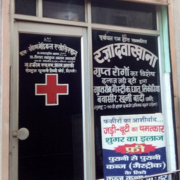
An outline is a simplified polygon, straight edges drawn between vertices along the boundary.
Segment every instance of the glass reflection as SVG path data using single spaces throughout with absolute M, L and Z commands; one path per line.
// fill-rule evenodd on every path
M 43 16 L 46 17 L 61 19 L 65 20 L 76 21 L 85 21 L 85 15 L 84 0 L 64 0 L 44 0 L 43 3 Z

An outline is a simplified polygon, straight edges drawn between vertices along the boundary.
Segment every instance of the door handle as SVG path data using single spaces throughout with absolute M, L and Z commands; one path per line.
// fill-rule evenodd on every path
M 13 133 L 13 137 L 16 137 L 20 140 L 26 140 L 29 136 L 29 130 L 26 128 L 21 128 L 17 131 L 14 131 Z

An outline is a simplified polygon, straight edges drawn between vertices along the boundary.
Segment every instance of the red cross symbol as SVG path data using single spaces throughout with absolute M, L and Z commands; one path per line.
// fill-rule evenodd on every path
M 46 102 L 46 106 L 55 105 L 59 105 L 58 95 L 68 95 L 69 93 L 69 85 L 67 84 L 58 84 L 58 75 L 56 74 L 46 74 L 45 81 L 46 81 L 45 84 L 35 84 L 35 95 L 45 95 Z

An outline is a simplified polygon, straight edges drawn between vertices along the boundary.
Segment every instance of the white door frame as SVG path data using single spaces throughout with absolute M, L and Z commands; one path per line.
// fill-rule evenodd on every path
M 90 160 L 89 156 L 90 151 L 88 149 L 88 133 L 89 135 L 88 123 L 90 108 L 89 104 L 88 99 L 90 88 L 87 88 L 89 83 L 88 68 L 87 45 L 86 28 L 64 26 L 58 25 L 52 25 L 36 23 L 19 22 L 15 22 L 14 27 L 14 33 L 12 41 L 13 42 L 12 46 L 13 48 L 11 52 L 11 57 L 12 55 L 11 62 L 11 102 L 10 109 L 11 107 L 10 116 L 11 116 L 10 121 L 10 180 L 18 180 L 18 141 L 19 141 L 17 137 L 13 137 L 13 132 L 18 131 L 18 104 L 19 104 L 18 100 L 19 94 L 18 96 L 19 88 L 19 48 L 19 33 L 39 34 L 52 35 L 62 36 L 75 37 L 81 37 L 81 63 L 82 85 L 82 103 L 83 109 L 82 107 L 83 119 L 83 148 L 84 170 L 84 179 L 87 179 L 88 171 L 89 171 L 88 164 Z

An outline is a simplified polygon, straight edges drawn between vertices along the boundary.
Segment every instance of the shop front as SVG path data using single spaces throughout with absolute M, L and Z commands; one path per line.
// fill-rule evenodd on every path
M 138 178 L 149 175 L 171 171 L 176 169 L 175 149 L 174 145 L 173 113 L 171 91 L 171 74 L 169 50 L 165 45 L 168 34 L 164 35 L 164 26 L 167 22 L 167 13 L 166 6 L 158 6 L 154 4 L 145 4 L 141 2 L 111 1 L 84 1 L 32 0 L 27 2 L 20 0 L 12 1 L 11 22 L 11 76 L 10 127 L 10 180 L 79 180 L 86 179 L 125 180 Z M 168 2 L 164 1 L 160 4 L 164 5 Z M 161 179 L 168 179 L 165 175 Z M 167 56 L 163 56 L 165 51 Z M 171 161 L 169 156 L 171 153 Z

